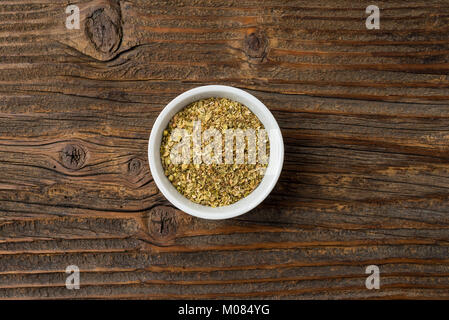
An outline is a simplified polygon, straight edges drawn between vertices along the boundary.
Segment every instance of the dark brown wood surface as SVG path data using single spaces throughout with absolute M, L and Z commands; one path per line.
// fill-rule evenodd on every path
M 67 1 L 33 0 L 1 0 L 0 5 L 0 298 L 278 298 L 282 299 L 311 298 L 449 298 L 449 0 L 376 1 L 338 0 L 310 1 L 207 0 L 173 1 L 74 1 L 81 9 L 81 30 L 67 30 L 65 26 Z M 172 207 L 156 188 L 149 171 L 147 157 L 148 138 L 155 118 L 169 101 L 187 89 L 206 84 L 225 84 L 245 89 L 265 103 L 280 124 L 285 142 L 285 163 L 281 178 L 271 195 L 258 208 L 238 218 L 222 221 L 210 221 L 194 218 Z M 81 270 L 81 290 L 65 289 L 65 267 L 76 264 Z M 381 8 L 381 30 L 366 30 L 366 7 L 373 3 Z M 381 290 L 367 290 L 365 268 L 374 263 L 381 271 Z

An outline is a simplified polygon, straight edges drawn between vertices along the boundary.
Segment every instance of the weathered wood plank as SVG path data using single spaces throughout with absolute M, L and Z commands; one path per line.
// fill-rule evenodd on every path
M 136 1 L 75 1 L 81 7 L 81 31 L 64 29 L 66 1 L 1 1 L 0 6 L 0 298 L 315 298 L 449 298 L 449 144 L 449 81 L 448 0 L 381 1 L 381 30 L 365 30 L 365 2 L 327 0 L 316 4 L 309 1 Z M 264 203 L 246 215 L 227 221 L 207 221 L 193 218 L 171 207 L 157 189 L 150 174 L 146 154 L 148 138 L 154 120 L 165 105 L 179 93 L 199 85 L 216 83 L 232 85 L 248 90 L 270 107 L 282 130 L 286 149 L 284 169 L 277 187 Z M 381 269 L 381 290 L 365 289 L 365 266 L 376 263 Z M 74 264 L 81 268 L 81 290 L 65 290 L 65 267 Z M 108 42 L 93 30 L 95 24 L 105 25 Z

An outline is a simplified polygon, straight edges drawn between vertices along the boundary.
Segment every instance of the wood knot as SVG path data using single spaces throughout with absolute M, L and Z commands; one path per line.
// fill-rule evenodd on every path
M 141 171 L 142 166 L 142 162 L 141 160 L 137 158 L 132 158 L 128 163 L 128 173 L 134 175 L 138 175 Z
M 102 53 L 107 54 L 113 53 L 119 48 L 122 38 L 121 16 L 119 8 L 112 7 L 110 8 L 100 8 L 95 10 L 86 20 L 86 26 L 85 28 L 87 37 L 93 44 L 96 49 Z
M 82 147 L 78 145 L 74 144 L 68 144 L 61 150 L 60 154 L 61 162 L 63 166 L 69 169 L 75 170 L 79 169 L 84 165 L 86 158 L 86 153 Z
M 169 242 L 175 238 L 178 228 L 179 220 L 175 209 L 167 206 L 157 206 L 150 211 L 148 218 L 148 231 L 152 239 L 153 239 L 160 243 L 165 243 Z
M 263 59 L 266 55 L 267 48 L 268 44 L 268 40 L 264 33 L 257 31 L 258 32 L 253 32 L 246 36 L 244 41 L 244 45 L 245 51 L 248 57 L 258 59 Z

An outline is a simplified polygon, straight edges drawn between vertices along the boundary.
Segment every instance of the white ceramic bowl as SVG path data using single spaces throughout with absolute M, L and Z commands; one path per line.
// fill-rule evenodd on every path
M 202 218 L 209 219 L 225 219 L 235 217 L 249 211 L 257 206 L 267 197 L 274 187 L 278 179 L 282 169 L 284 156 L 284 147 L 281 132 L 275 118 L 264 104 L 252 95 L 242 90 L 233 87 L 218 85 L 210 85 L 195 88 L 181 94 L 171 101 L 162 111 L 154 123 L 149 140 L 148 152 L 149 162 L 151 173 L 156 184 L 159 189 L 170 202 L 179 209 L 191 215 Z M 262 181 L 254 191 L 246 197 L 233 204 L 226 206 L 214 208 L 194 203 L 178 192 L 165 175 L 160 158 L 160 146 L 164 130 L 173 116 L 179 111 L 191 103 L 203 99 L 212 97 L 218 97 L 227 98 L 241 103 L 249 108 L 258 118 L 262 123 L 267 131 L 270 144 L 270 151 L 268 167 Z

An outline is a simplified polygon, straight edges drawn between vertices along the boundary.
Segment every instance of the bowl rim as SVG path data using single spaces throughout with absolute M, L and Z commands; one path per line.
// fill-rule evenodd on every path
M 207 85 L 194 88 L 184 92 L 176 97 L 168 103 L 160 113 L 156 119 L 151 130 L 148 145 L 148 157 L 151 174 L 157 187 L 169 202 L 179 209 L 193 216 L 206 219 L 218 220 L 232 218 L 248 212 L 260 204 L 271 192 L 278 180 L 283 167 L 284 153 L 284 145 L 281 131 L 276 120 L 267 107 L 259 100 L 248 92 L 234 87 L 222 85 Z M 178 192 L 173 186 L 163 172 L 160 157 L 160 148 L 162 133 L 171 118 L 180 110 L 192 102 L 208 97 L 220 97 L 220 95 L 234 96 L 229 99 L 237 101 L 242 100 L 249 102 L 245 104 L 254 114 L 258 113 L 264 116 L 262 120 L 260 116 L 257 116 L 267 129 L 266 123 L 270 124 L 268 132 L 270 143 L 270 154 L 267 172 L 261 182 L 249 195 L 230 205 L 215 208 L 198 204 L 191 201 Z M 274 144 L 277 148 L 273 148 Z

